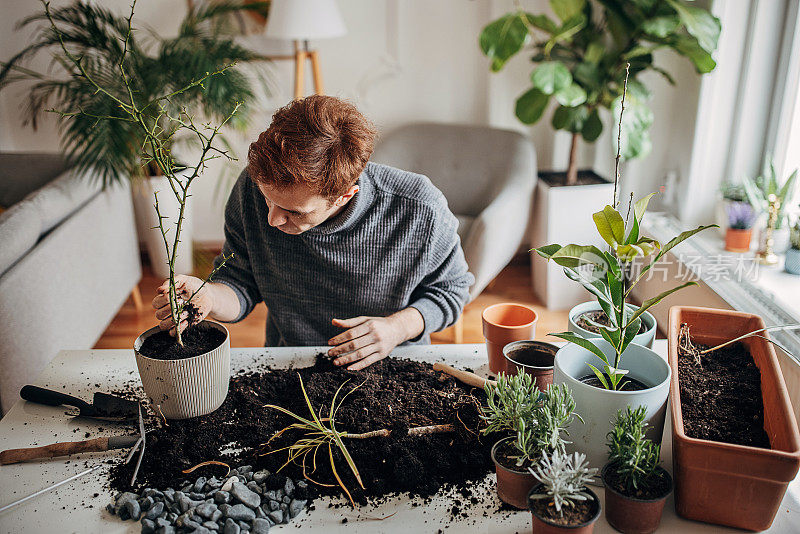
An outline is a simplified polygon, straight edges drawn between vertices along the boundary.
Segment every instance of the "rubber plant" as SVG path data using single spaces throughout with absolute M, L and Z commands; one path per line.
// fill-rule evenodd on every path
M 648 130 L 653 121 L 653 114 L 646 104 L 651 95 L 650 90 L 636 77 L 649 71 L 660 73 L 670 84 L 675 84 L 673 77 L 655 62 L 655 51 L 669 49 L 689 59 L 700 74 L 711 72 L 717 66 L 711 55 L 716 48 L 721 28 L 719 20 L 704 9 L 683 0 L 549 0 L 556 19 L 545 15 L 526 12 L 519 1 L 515 10 L 488 24 L 481 32 L 479 42 L 482 51 L 490 60 L 492 72 L 500 71 L 509 60 L 524 49 L 532 52 L 531 87 L 516 100 L 515 114 L 524 124 L 535 124 L 542 118 L 552 99 L 558 104 L 550 122 L 555 129 L 568 131 L 573 135 L 567 173 L 567 186 L 577 183 L 576 155 L 579 135 L 587 142 L 594 142 L 603 132 L 600 109 L 619 111 L 627 62 L 631 69 L 629 104 L 633 118 L 626 126 L 624 133 L 626 147 L 623 157 L 629 159 L 645 156 L 652 148 Z
M 210 123 L 198 124 L 185 108 L 174 111 L 176 103 L 181 101 L 185 93 L 201 88 L 211 80 L 226 74 L 234 65 L 230 63 L 212 72 L 204 72 L 181 87 L 167 86 L 158 96 L 142 95 L 137 91 L 129 69 L 130 62 L 136 58 L 128 53 L 132 35 L 132 21 L 136 4 L 134 0 L 129 15 L 119 30 L 122 37 L 118 59 L 115 63 L 99 62 L 81 46 L 72 46 L 69 32 L 65 32 L 57 25 L 60 20 L 47 2 L 43 2 L 46 17 L 50 25 L 50 33 L 61 49 L 61 64 L 67 72 L 71 83 L 93 87 L 98 99 L 102 97 L 109 104 L 106 109 L 86 109 L 77 104 L 70 108 L 54 110 L 64 121 L 91 121 L 97 125 L 122 124 L 124 128 L 136 131 L 142 142 L 139 148 L 139 156 L 144 163 L 156 166 L 167 179 L 171 190 L 180 206 L 179 213 L 171 229 L 159 210 L 157 192 L 155 196 L 155 208 L 159 216 L 158 224 L 169 259 L 169 300 L 172 318 L 177 326 L 189 311 L 191 302 L 197 291 L 185 299 L 180 299 L 176 290 L 174 266 L 184 218 L 184 211 L 191 184 L 202 174 L 210 160 L 222 157 L 231 158 L 228 152 L 218 145 L 220 129 L 233 118 L 241 107 L 241 103 L 234 103 L 225 117 L 214 127 Z M 182 131 L 194 137 L 200 148 L 197 164 L 191 167 L 179 165 L 174 159 L 171 140 Z M 206 282 L 232 257 L 227 255 L 210 274 Z M 180 328 L 176 328 L 176 342 L 183 345 Z

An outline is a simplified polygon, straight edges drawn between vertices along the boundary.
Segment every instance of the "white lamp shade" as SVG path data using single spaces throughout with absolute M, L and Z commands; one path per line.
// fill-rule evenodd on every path
M 294 40 L 302 40 L 338 37 L 346 34 L 346 28 L 335 0 L 272 0 L 267 24 L 264 35 L 271 38 Z

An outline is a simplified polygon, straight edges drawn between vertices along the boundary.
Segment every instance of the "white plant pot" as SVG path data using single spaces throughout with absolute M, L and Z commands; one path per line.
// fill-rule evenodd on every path
M 773 230 L 773 252 L 777 254 L 785 253 L 790 247 L 790 230 L 785 224 L 783 228 Z M 765 250 L 767 234 L 766 224 L 759 227 L 758 234 L 758 250 Z
M 594 375 L 588 363 L 600 368 L 601 362 L 598 357 L 587 350 L 569 342 L 556 353 L 554 369 L 554 384 L 567 384 L 576 402 L 575 412 L 583 418 L 585 424 L 576 418 L 568 428 L 570 444 L 567 448 L 586 454 L 590 466 L 601 468 L 608 460 L 607 437 L 618 411 L 630 406 L 634 408 L 641 406 L 646 406 L 646 420 L 649 425 L 647 437 L 657 443 L 661 442 L 669 392 L 671 370 L 666 361 L 655 352 L 643 346 L 631 344 L 622 355 L 621 368 L 629 370 L 629 376 L 651 387 L 640 391 L 614 391 L 602 389 L 583 383 L 580 379 Z M 613 363 L 613 347 L 603 339 L 593 340 Z
M 161 175 L 134 181 L 132 190 L 137 229 L 140 239 L 145 245 L 153 271 L 157 277 L 164 279 L 169 278 L 169 266 L 164 241 L 158 226 L 158 218 L 154 206 L 154 193 L 158 191 L 159 209 L 162 215 L 167 218 L 164 223 L 169 230 L 168 237 L 171 246 L 180 206 L 169 184 L 168 179 Z M 176 274 L 193 274 L 191 201 L 187 199 L 182 228 L 180 242 L 178 246 L 175 270 Z
M 145 339 L 161 330 L 157 327 L 151 328 L 139 336 L 134 343 L 135 356 L 144 390 L 154 410 L 168 419 L 184 419 L 208 414 L 219 408 L 227 396 L 230 377 L 230 337 L 226 328 L 221 324 L 204 320 L 202 324 L 206 324 L 225 332 L 226 337 L 223 343 L 215 349 L 194 357 L 177 360 L 159 360 L 142 355 L 139 351 Z
M 537 183 L 534 199 L 533 222 L 531 229 L 531 245 L 535 248 L 554 243 L 565 245 L 573 243 L 605 245 L 597 231 L 591 215 L 611 203 L 613 192 L 613 183 L 573 186 L 554 187 L 540 179 Z M 545 304 L 549 310 L 568 310 L 577 304 L 586 300 L 587 292 L 582 286 L 567 278 L 561 267 L 540 257 L 536 252 L 531 252 L 531 267 L 534 292 Z
M 588 301 L 573 307 L 568 314 L 569 322 L 568 331 L 578 334 L 587 339 L 603 338 L 600 334 L 594 333 L 579 326 L 576 321 L 580 315 L 586 312 L 602 310 L 597 301 Z M 635 336 L 632 343 L 638 344 L 648 348 L 652 348 L 656 333 L 657 327 L 657 323 L 655 317 L 648 312 L 644 312 L 641 317 L 643 322 L 648 327 L 646 331 Z

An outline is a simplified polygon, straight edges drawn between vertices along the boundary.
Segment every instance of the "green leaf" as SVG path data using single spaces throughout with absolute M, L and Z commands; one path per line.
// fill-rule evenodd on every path
M 563 246 L 556 244 L 547 245 L 537 248 L 532 249 L 537 252 L 540 256 L 548 260 L 549 260 L 554 253 L 560 250 Z
M 591 364 L 587 363 L 587 364 L 592 370 L 605 389 L 611 389 L 603 373 L 594 366 Z
M 669 295 L 686 287 L 698 284 L 694 281 L 690 281 L 675 287 L 645 301 L 643 303 L 632 316 L 630 320 L 632 321 L 639 318 L 641 315 L 651 307 L 659 302 Z
M 614 306 L 608 293 L 608 289 L 603 285 L 602 281 L 596 278 L 592 279 L 588 277 L 582 276 L 579 272 L 574 269 L 564 267 L 564 271 L 565 275 L 572 280 L 579 283 L 592 294 L 597 298 L 600 305 L 606 311 L 607 306 Z
M 534 87 L 540 90 L 544 94 L 551 95 L 564 89 L 571 86 L 572 82 L 572 75 L 564 64 L 558 61 L 548 61 L 540 64 L 534 69 L 531 75 L 531 80 Z
M 562 21 L 566 21 L 581 13 L 585 6 L 586 0 L 550 0 L 550 4 L 554 12 Z
M 721 30 L 721 25 L 719 20 L 706 10 L 698 7 L 687 5 L 679 0 L 667 0 L 671 7 L 677 12 L 680 19 L 686 27 L 688 33 L 694 37 L 702 49 L 709 53 L 713 52 L 716 48 Z
M 569 107 L 559 106 L 553 115 L 552 126 L 556 129 L 562 129 L 574 133 L 580 133 L 584 126 L 585 122 L 589 115 L 588 110 L 585 106 Z
M 583 62 L 576 65 L 573 70 L 573 76 L 574 80 L 580 83 L 584 88 L 593 89 L 600 89 L 603 83 L 603 75 L 598 65 L 585 62 Z
M 530 38 L 527 26 L 522 18 L 526 14 L 515 12 L 506 15 L 488 24 L 482 31 L 479 38 L 479 44 L 482 51 L 491 61 L 491 71 L 496 72 L 501 70 L 507 61 L 522 49 Z
M 593 41 L 587 46 L 586 51 L 584 55 L 584 61 L 593 64 L 599 63 L 602 58 L 604 54 L 606 49 L 602 42 L 598 41 Z
M 581 31 L 587 25 L 587 19 L 585 15 L 581 13 L 566 21 L 563 25 L 545 44 L 542 51 L 548 57 L 556 44 L 570 41 L 574 35 Z
M 662 38 L 666 37 L 678 29 L 680 22 L 679 17 L 672 15 L 665 16 L 661 16 L 643 21 L 641 27 L 643 31 L 649 35 Z
M 639 222 L 641 222 L 646 212 L 649 202 L 653 196 L 658 193 L 653 192 L 636 202 L 633 207 L 635 219 Z
M 649 263 L 642 268 L 637 278 L 637 280 L 641 279 L 644 274 L 648 271 L 668 252 L 673 248 L 685 240 L 702 231 L 709 228 L 715 228 L 719 227 L 715 224 L 713 225 L 708 225 L 700 226 L 692 230 L 685 231 L 675 237 L 666 244 L 662 248 L 658 255 Z
M 516 102 L 515 112 L 520 121 L 526 124 L 533 124 L 539 121 L 546 108 L 549 101 L 549 96 L 544 94 L 536 88 L 532 88 L 519 97 Z
M 548 17 L 542 14 L 538 15 L 531 15 L 530 13 L 526 13 L 525 16 L 530 24 L 548 33 L 553 34 L 558 31 L 558 25 Z
M 549 334 L 555 337 L 560 338 L 573 343 L 591 352 L 605 363 L 609 363 L 605 355 L 600 348 L 594 345 L 591 341 L 584 338 L 579 335 L 572 332 L 564 332 L 558 333 Z
M 570 107 L 574 107 L 584 103 L 586 100 L 587 95 L 584 89 L 578 85 L 574 83 L 556 92 L 555 95 L 556 100 L 563 106 Z
M 561 248 L 560 250 L 551 255 L 551 259 L 560 266 L 574 269 L 581 266 L 590 265 L 595 268 L 604 270 L 609 268 L 602 252 L 595 246 L 587 246 L 570 244 Z
M 632 59 L 653 54 L 651 53 L 662 45 L 655 45 L 653 46 L 636 46 L 632 48 L 621 57 L 626 60 L 632 60 Z
M 630 244 L 634 243 L 638 240 L 639 236 L 639 232 L 640 230 L 638 221 L 635 216 L 632 221 L 631 228 L 625 241 L 625 244 Z
M 716 63 L 709 52 L 705 50 L 700 46 L 695 38 L 690 36 L 674 36 L 670 43 L 673 49 L 680 54 L 688 58 L 695 66 L 697 72 L 702 74 L 713 71 L 716 66 Z
M 602 132 L 603 126 L 596 107 L 589 115 L 584 123 L 581 133 L 582 137 L 588 142 L 593 142 L 598 139 Z
M 609 246 L 616 248 L 619 244 L 624 242 L 625 236 L 625 223 L 620 213 L 609 205 L 606 205 L 603 210 L 593 214 L 593 220 L 600 235 Z
M 620 346 L 620 354 L 624 353 L 629 344 L 633 341 L 634 337 L 638 334 L 638 332 L 641 326 L 641 318 L 636 318 L 631 321 L 630 319 L 628 325 L 625 330 L 624 336 L 622 342 Z

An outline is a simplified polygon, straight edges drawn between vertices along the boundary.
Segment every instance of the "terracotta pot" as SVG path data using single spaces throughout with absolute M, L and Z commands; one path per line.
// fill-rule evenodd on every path
M 588 487 L 584 490 L 591 496 L 593 507 L 593 513 L 591 519 L 582 524 L 563 526 L 552 523 L 546 519 L 540 517 L 528 506 L 531 511 L 532 517 L 532 530 L 533 534 L 558 534 L 562 533 L 577 534 L 590 534 L 594 529 L 595 524 L 600 515 L 601 509 L 601 505 L 597 495 Z M 538 484 L 529 491 L 529 495 L 539 492 L 542 485 Z M 526 499 L 530 504 L 530 497 Z
M 755 531 L 765 530 L 770 527 L 789 483 L 795 478 L 800 467 L 800 434 L 785 384 L 773 346 L 763 338 L 751 337 L 743 340 L 761 374 L 761 388 L 764 406 L 764 429 L 770 438 L 771 449 L 767 449 L 724 443 L 688 437 L 685 433 L 681 408 L 678 368 L 678 337 L 681 324 L 686 323 L 690 326 L 692 338 L 696 343 L 715 345 L 766 326 L 760 317 L 746 313 L 705 308 L 676 306 L 670 309 L 669 330 L 669 363 L 673 370 L 671 384 L 671 408 L 676 511 L 680 516 L 690 519 Z
M 533 377 L 537 386 L 540 390 L 547 390 L 553 382 L 553 368 L 555 356 L 560 347 L 550 343 L 528 340 L 526 341 L 517 341 L 507 344 L 503 349 L 503 354 L 506 360 L 506 374 L 516 375 L 520 372 L 527 373 Z
M 486 340 L 490 371 L 495 374 L 506 371 L 506 362 L 502 350 L 505 345 L 514 341 L 527 340 L 533 339 L 535 335 L 535 327 L 538 316 L 534 310 L 524 305 L 512 303 L 500 303 L 485 308 L 482 313 L 483 333 Z
M 523 510 L 528 508 L 528 495 L 531 489 L 537 482 L 527 469 L 516 470 L 508 468 L 500 464 L 496 457 L 496 450 L 500 444 L 513 438 L 505 438 L 500 440 L 492 447 L 491 456 L 496 468 L 497 482 L 497 490 L 499 498 L 504 502 L 515 507 Z
M 656 531 L 660 523 L 663 511 L 667 498 L 672 490 L 672 478 L 662 467 L 661 471 L 669 478 L 669 487 L 663 496 L 653 499 L 647 500 L 630 497 L 621 493 L 609 485 L 606 479 L 607 472 L 612 468 L 611 464 L 606 464 L 602 471 L 601 475 L 605 488 L 605 518 L 612 527 L 624 534 L 648 534 Z
M 752 234 L 752 229 L 743 230 L 739 229 L 728 228 L 726 232 L 725 241 L 725 249 L 732 252 L 742 253 L 750 251 L 751 236 Z

